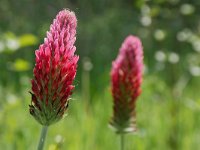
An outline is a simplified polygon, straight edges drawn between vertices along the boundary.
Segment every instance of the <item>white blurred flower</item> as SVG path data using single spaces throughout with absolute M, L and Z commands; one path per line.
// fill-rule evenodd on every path
M 166 35 L 164 31 L 160 29 L 157 29 L 154 33 L 154 38 L 159 41 L 160 41 L 164 39 Z
M 83 61 L 83 66 L 84 70 L 88 71 L 92 70 L 93 66 L 93 65 L 89 58 L 84 58 Z
M 189 4 L 183 4 L 182 6 L 181 4 L 180 11 L 183 15 L 188 15 L 192 14 L 195 10 L 195 7 L 193 5 Z
M 13 103 L 14 105 L 17 101 L 17 97 L 13 94 L 9 94 L 5 97 L 7 97 L 7 102 L 12 105 Z
M 57 143 L 62 143 L 63 141 L 63 137 L 62 136 L 58 134 L 57 136 L 56 134 L 55 141 Z
M 151 25 L 152 21 L 150 16 L 144 15 L 146 16 L 142 16 L 140 20 L 140 21 L 143 26 L 147 26 Z
M 188 29 L 184 29 L 183 31 L 178 32 L 176 36 L 178 41 L 182 41 L 181 42 L 188 40 L 192 35 L 192 32 Z
M 168 57 L 168 61 L 173 64 L 175 64 L 179 62 L 179 55 L 177 53 L 171 52 L 173 53 L 170 53 Z
M 164 62 L 166 59 L 166 54 L 162 51 L 158 51 L 154 54 L 156 55 L 154 56 L 156 60 L 160 62 Z
M 192 42 L 192 45 L 195 51 L 200 52 L 200 40 L 196 40 Z
M 14 39 L 8 39 L 6 42 L 7 47 L 11 50 L 15 50 L 19 48 L 20 44 L 19 44 L 18 40 Z
M 200 67 L 196 66 L 190 66 L 189 70 L 191 74 L 191 75 L 196 76 L 200 76 Z

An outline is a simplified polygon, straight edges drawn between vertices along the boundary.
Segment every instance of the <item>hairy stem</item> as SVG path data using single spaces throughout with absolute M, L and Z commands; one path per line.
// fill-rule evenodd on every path
M 120 135 L 121 148 L 121 150 L 125 150 L 124 147 L 124 134 L 122 132 Z
M 38 150 L 43 150 L 44 145 L 45 141 L 48 128 L 48 126 L 43 126 L 41 132 L 40 139 L 38 145 Z

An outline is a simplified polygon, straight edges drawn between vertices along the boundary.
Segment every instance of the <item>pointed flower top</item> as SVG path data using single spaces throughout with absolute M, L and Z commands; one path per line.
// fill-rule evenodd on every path
M 135 36 L 130 35 L 126 38 L 121 47 L 118 56 L 112 65 L 111 75 L 112 87 L 112 97 L 113 95 L 114 104 L 113 108 L 114 110 L 114 114 L 110 123 L 110 125 L 116 129 L 117 133 L 132 132 L 136 130 L 136 122 L 135 124 L 136 116 L 135 110 L 136 100 L 139 95 L 140 95 L 141 91 L 142 76 L 143 64 L 143 50 L 142 45 L 140 39 Z
M 30 113 L 40 124 L 48 126 L 49 125 L 56 122 L 62 118 L 65 111 L 68 105 L 69 97 L 72 93 L 73 87 L 74 89 L 73 82 L 76 74 L 77 66 L 78 56 L 74 55 L 76 48 L 74 45 L 76 38 L 76 32 L 77 20 L 74 12 L 67 10 L 61 10 L 58 14 L 50 27 L 50 31 L 47 32 L 47 36 L 44 40 L 44 43 L 40 45 L 39 49 L 35 51 L 36 59 L 36 63 L 33 71 L 34 77 L 32 80 L 32 92 L 30 92 L 32 96 L 32 101 L 30 107 Z

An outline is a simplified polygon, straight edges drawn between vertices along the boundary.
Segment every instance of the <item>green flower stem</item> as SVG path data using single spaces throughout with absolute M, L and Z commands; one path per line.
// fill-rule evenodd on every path
M 43 150 L 44 145 L 47 132 L 48 128 L 48 126 L 43 126 L 41 132 L 40 139 L 38 145 L 38 150 Z
M 122 132 L 120 135 L 121 146 L 121 150 L 125 150 L 124 147 L 124 136 L 125 136 Z

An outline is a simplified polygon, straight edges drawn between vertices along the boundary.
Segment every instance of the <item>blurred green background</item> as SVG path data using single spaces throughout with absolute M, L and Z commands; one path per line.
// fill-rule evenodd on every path
M 78 19 L 77 38 L 76 44 L 77 48 L 76 52 L 80 57 L 76 80 L 75 81 L 76 88 L 73 95 L 67 115 L 63 120 L 54 125 L 49 128 L 45 149 L 50 150 L 110 150 L 119 149 L 119 137 L 108 127 L 108 123 L 112 114 L 112 99 L 110 91 L 110 78 L 109 74 L 111 66 L 111 62 L 116 58 L 120 46 L 126 36 L 132 34 L 139 36 L 143 42 L 145 67 L 144 74 L 144 81 L 142 87 L 143 91 L 137 102 L 137 120 L 138 132 L 132 135 L 128 134 L 125 141 L 126 146 L 126 150 L 195 150 L 200 149 L 200 94 L 199 96 L 200 83 L 200 1 L 196 0 L 64 0 L 0 0 L 0 149 L 5 150 L 32 150 L 36 149 L 39 137 L 41 127 L 31 116 L 28 109 L 31 99 L 28 92 L 31 88 L 30 82 L 35 57 L 34 52 L 43 41 L 49 27 L 58 12 L 64 8 L 68 8 L 72 10 L 76 13 Z

